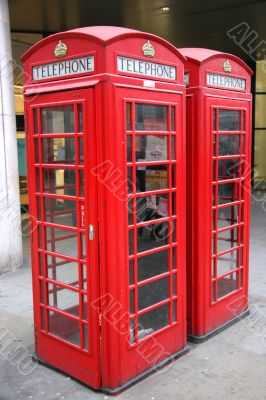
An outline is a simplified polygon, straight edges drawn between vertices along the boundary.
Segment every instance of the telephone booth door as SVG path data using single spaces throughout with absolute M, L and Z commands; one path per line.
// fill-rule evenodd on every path
M 41 359 L 81 380 L 87 381 L 93 388 L 100 387 L 100 334 L 99 319 L 96 309 L 91 307 L 91 303 L 99 298 L 98 277 L 97 203 L 97 195 L 95 177 L 88 172 L 95 164 L 94 88 L 85 90 L 79 90 L 38 95 L 36 98 L 26 97 L 28 117 L 28 132 L 27 137 L 29 182 L 31 213 L 36 219 L 36 229 L 32 236 L 33 287 L 35 299 L 34 305 L 35 321 L 36 352 Z

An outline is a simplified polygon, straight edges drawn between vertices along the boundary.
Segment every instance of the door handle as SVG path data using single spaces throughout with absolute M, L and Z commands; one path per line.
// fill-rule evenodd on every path
M 93 241 L 95 237 L 94 229 L 94 225 L 92 223 L 91 225 L 90 223 L 88 232 L 89 234 L 89 240 Z

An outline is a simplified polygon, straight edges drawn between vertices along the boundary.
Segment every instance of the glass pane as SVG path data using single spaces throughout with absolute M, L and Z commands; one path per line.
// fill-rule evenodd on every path
M 80 327 L 79 322 L 73 320 L 66 317 L 53 312 L 49 311 L 49 331 L 50 333 L 71 343 L 79 346 L 80 344 Z
M 38 112 L 36 108 L 33 109 L 34 126 L 34 134 L 38 134 Z
M 72 315 L 78 316 L 79 314 L 79 293 L 66 289 L 56 285 L 50 284 L 48 284 L 48 289 L 49 305 L 60 310 L 68 313 Z
M 131 103 L 126 103 L 126 130 L 132 130 L 131 115 L 131 110 L 132 106 Z
M 174 160 L 176 159 L 176 136 L 172 135 L 171 138 L 171 159 Z
M 232 207 L 227 207 L 220 209 L 218 209 L 218 229 L 221 229 L 235 224 L 239 222 L 238 220 L 239 210 L 239 206 L 230 206 Z
M 158 247 L 168 244 L 169 240 L 168 238 L 169 234 L 168 227 L 168 223 L 166 222 L 162 222 L 164 223 L 161 223 L 150 225 L 143 227 L 137 229 L 137 251 L 140 252 Z
M 136 199 L 137 213 L 137 222 L 143 221 L 147 221 L 156 219 L 168 216 L 168 194 L 157 194 L 150 196 L 146 196 L 140 197 Z
M 132 169 L 133 168 L 129 167 L 127 169 L 127 181 L 128 189 L 128 193 L 133 193 L 134 191 L 134 185 L 132 179 Z
M 218 286 L 218 299 L 223 297 L 237 290 L 238 290 L 238 284 L 237 279 L 238 273 L 234 273 L 227 276 L 218 280 L 217 284 Z
M 239 200 L 239 184 L 234 182 L 230 183 L 222 184 L 218 185 L 218 204 L 224 204 Z
M 73 138 L 44 138 L 42 140 L 43 162 L 46 163 L 74 164 L 75 164 L 75 142 Z
M 50 227 L 46 227 L 46 232 L 47 250 L 55 252 L 64 255 L 68 256 L 77 257 L 78 253 L 77 236 L 75 232 Z
M 213 131 L 216 131 L 216 119 L 217 111 L 215 108 L 213 111 L 213 122 L 212 120 L 213 124 Z
M 234 250 L 236 251 L 230 252 L 217 258 L 217 272 L 218 276 L 219 276 L 225 273 L 229 272 L 234 269 L 237 268 L 237 262 L 238 250 Z
M 129 283 L 130 285 L 134 283 L 134 260 L 130 260 L 129 263 Z
M 230 229 L 219 233 L 218 236 L 218 250 L 219 254 L 220 252 L 228 250 L 236 246 L 237 246 L 238 236 L 238 229 L 236 228 L 234 229 Z
M 77 226 L 76 211 L 76 201 L 58 199 L 52 198 L 45 198 L 45 221 L 61 225 L 72 226 L 74 227 Z
M 41 109 L 42 133 L 74 133 L 74 105 L 69 105 L 65 106 L 46 107 Z
M 84 163 L 84 143 L 83 138 L 79 138 L 78 140 L 79 144 L 79 164 L 83 165 Z
M 236 155 L 240 154 L 240 135 L 230 134 L 232 135 L 219 134 L 218 136 L 219 144 L 218 142 L 219 147 L 218 149 L 219 155 Z
M 66 260 L 60 258 L 49 256 L 47 256 L 47 262 L 48 278 L 58 281 L 62 283 L 77 287 L 79 286 L 79 281 L 78 264 L 73 262 L 70 262 Z
M 163 161 L 168 159 L 168 148 L 167 143 L 168 137 L 165 135 L 135 135 L 136 147 L 136 161 Z
M 80 192 L 79 195 L 82 197 L 84 197 L 84 170 L 80 169 L 82 170 L 79 170 L 79 180 L 80 190 L 79 188 Z
M 138 192 L 142 192 L 156 190 L 164 189 L 168 187 L 167 176 L 167 167 L 165 166 L 160 166 L 160 170 L 158 167 L 137 167 L 136 172 L 137 193 Z
M 139 340 L 159 330 L 168 325 L 169 325 L 169 305 L 167 304 L 153 310 L 143 314 L 139 316 L 139 323 L 138 330 Z
M 138 281 L 142 281 L 163 273 L 167 272 L 168 270 L 168 254 L 169 254 L 168 250 L 165 250 L 142 257 L 138 258 L 138 271 Z
M 238 110 L 224 110 L 220 109 L 219 112 L 219 120 L 218 127 L 219 131 L 236 131 L 240 130 L 240 111 Z
M 132 225 L 133 223 L 133 200 L 132 198 L 128 200 L 128 225 Z M 137 200 L 138 202 L 138 199 Z
M 166 278 L 159 279 L 158 281 L 152 282 L 143 286 L 139 287 L 138 292 L 138 306 L 139 310 L 146 308 L 152 305 L 160 302 L 168 298 L 169 298 L 169 277 L 164 277 Z
M 238 159 L 226 159 L 224 160 L 219 160 L 218 163 L 218 180 L 222 180 L 233 179 L 239 177 L 241 169 L 240 166 L 241 161 Z
M 175 125 L 176 125 L 175 120 L 175 111 L 176 107 L 175 106 L 171 106 L 171 131 L 175 131 L 176 130 Z
M 167 131 L 167 106 L 156 105 L 150 104 L 136 104 L 136 112 L 135 129 L 138 131 Z
M 83 132 L 83 112 L 82 105 L 80 104 L 78 104 L 78 132 Z
M 133 250 L 134 236 L 134 230 L 130 229 L 128 233 L 128 243 L 129 251 L 129 255 L 132 255 L 133 254 Z
M 75 170 L 65 169 L 49 169 L 43 168 L 44 182 L 44 192 L 62 195 L 66 195 L 75 196 L 76 194 L 76 181 Z
M 132 162 L 132 137 L 131 135 L 127 135 L 127 162 Z

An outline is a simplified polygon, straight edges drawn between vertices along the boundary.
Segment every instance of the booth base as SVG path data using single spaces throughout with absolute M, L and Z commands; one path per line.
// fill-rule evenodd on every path
M 212 337 L 216 335 L 225 330 L 231 326 L 235 324 L 240 320 L 246 317 L 250 314 L 249 309 L 247 309 L 242 313 L 230 320 L 221 326 L 204 335 L 198 336 L 188 335 L 187 339 L 188 339 L 189 342 L 195 343 L 197 344 L 202 343 L 208 340 Z
M 75 378 L 71 377 L 73 379 L 88 387 L 92 390 L 96 392 L 100 392 L 115 396 L 119 394 L 130 387 L 139 382 L 153 373 L 163 368 L 172 362 L 176 360 L 190 351 L 187 345 L 186 347 L 167 358 L 155 366 L 151 368 L 120 386 L 114 389 L 103 387 L 96 389 L 90 387 L 84 383 Z M 33 354 L 32 359 L 33 361 L 53 370 L 62 374 L 62 375 L 71 376 L 61 370 L 55 367 L 41 359 L 35 354 Z

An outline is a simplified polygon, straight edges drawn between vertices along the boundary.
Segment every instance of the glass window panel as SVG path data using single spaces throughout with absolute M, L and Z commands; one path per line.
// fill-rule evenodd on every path
M 71 226 L 73 227 L 77 226 L 76 209 L 76 202 L 71 200 L 67 200 L 51 198 L 45 198 L 45 221 L 61 225 Z
M 78 264 L 74 262 L 70 262 L 61 258 L 51 256 L 47 256 L 47 264 L 48 278 L 74 287 L 78 287 L 79 285 L 79 281 Z
M 43 168 L 44 182 L 44 192 L 62 195 L 66 195 L 75 196 L 76 194 L 76 179 L 75 170 L 65 169 L 53 169 Z
M 135 319 L 131 319 L 130 322 L 130 344 L 132 344 L 136 342 L 135 333 L 136 320 Z
M 83 138 L 79 138 L 78 140 L 79 144 L 79 164 L 82 165 L 84 164 L 84 142 Z
M 48 285 L 48 289 L 49 305 L 60 310 L 70 314 L 73 315 L 78 316 L 79 314 L 79 293 L 63 288 L 57 285 L 54 285 L 49 283 Z
M 127 162 L 132 162 L 132 135 L 127 135 Z
M 42 248 L 42 226 L 40 225 L 38 225 L 38 246 L 41 250 Z
M 217 257 L 217 272 L 218 276 L 219 276 L 228 272 L 229 272 L 234 269 L 237 268 L 237 264 L 238 250 L 236 250 L 231 252 L 230 252 L 221 256 Z
M 216 131 L 216 120 L 217 110 L 215 109 L 213 109 L 213 122 L 212 120 L 213 124 L 213 131 Z
M 88 350 L 88 327 L 89 326 L 85 325 L 83 327 L 84 346 L 84 349 L 87 350 Z
M 82 104 L 78 104 L 78 132 L 83 132 L 83 108 Z
M 71 343 L 79 346 L 80 344 L 80 326 L 79 322 L 75 321 L 64 316 L 58 314 L 51 311 L 49 311 L 49 332 L 54 335 L 67 341 Z
M 173 274 L 172 277 L 172 295 L 175 296 L 177 295 L 177 274 Z
M 86 264 L 81 264 L 82 272 L 82 286 L 83 290 L 87 290 L 87 268 Z
M 65 105 L 67 106 L 62 106 L 46 107 L 41 109 L 42 133 L 74 133 L 74 105 Z
M 218 299 L 223 297 L 237 290 L 238 290 L 238 283 L 237 279 L 238 273 L 234 273 L 220 279 L 217 281 L 218 291 Z
M 215 181 L 217 180 L 217 176 L 216 171 L 217 173 L 216 168 L 217 162 L 218 161 L 214 160 L 212 162 L 212 180 Z
M 139 340 L 140 340 L 149 335 L 159 330 L 168 325 L 169 325 L 169 305 L 167 304 L 153 310 L 143 314 L 139 316 L 139 321 L 138 332 Z
M 130 290 L 129 293 L 129 300 L 130 314 L 134 314 L 135 312 L 134 300 L 134 296 L 135 290 L 133 289 L 134 290 Z
M 134 251 L 133 249 L 134 237 L 134 230 L 130 229 L 128 233 L 128 243 L 129 251 L 129 255 L 132 255 Z
M 46 330 L 46 312 L 44 308 L 41 308 L 41 322 L 42 328 L 40 329 L 45 330 Z
M 224 204 L 239 200 L 239 183 L 231 182 L 233 183 L 229 183 L 223 184 L 218 185 L 218 204 Z
M 131 115 L 131 111 L 132 107 L 131 103 L 126 103 L 126 130 L 132 130 Z
M 134 184 L 133 186 L 132 175 L 132 169 L 133 168 L 129 167 L 127 169 L 127 179 L 128 189 L 128 193 L 133 193 L 134 189 L 133 191 L 134 187 L 133 189 Z
M 34 139 L 35 156 L 35 163 L 39 163 L 40 162 L 39 155 L 39 139 Z
M 265 113 L 266 103 L 266 95 L 264 94 L 256 94 L 255 101 L 255 128 L 266 128 L 266 117 Z
M 218 210 L 218 229 L 221 229 L 235 224 L 239 222 L 239 206 L 229 206 L 231 207 L 226 207 L 219 209 Z
M 80 170 L 79 171 L 79 180 L 80 190 L 79 188 L 80 192 L 79 195 L 82 197 L 84 197 L 84 170 L 82 169 Z
M 165 189 L 168 187 L 167 176 L 167 167 L 165 166 L 160 166 L 160 168 L 156 167 L 137 167 L 136 175 L 137 191 L 138 192 L 152 191 L 155 190 Z
M 218 135 L 219 147 L 219 155 L 236 155 L 240 154 L 240 135 L 231 134 L 231 135 L 220 134 Z
M 219 131 L 236 131 L 240 130 L 240 111 L 238 110 L 226 110 L 220 109 L 219 112 L 219 120 L 218 127 Z
M 133 200 L 132 198 L 128 200 L 128 225 L 132 225 L 133 223 Z M 139 200 L 137 199 L 136 199 L 137 201 Z
M 177 251 L 176 247 L 173 247 L 172 250 L 172 268 L 173 270 L 177 269 L 177 257 L 176 255 Z
M 217 147 L 216 149 L 217 145 L 216 147 L 217 140 L 217 136 L 215 133 L 213 136 L 213 156 L 217 156 Z
M 136 161 L 159 161 L 168 160 L 168 148 L 167 144 L 168 140 L 168 136 L 164 135 L 135 135 L 136 151 Z
M 219 233 L 218 236 L 218 252 L 220 252 L 228 250 L 233 247 L 237 246 L 238 242 L 238 229 L 236 228 L 234 229 L 230 229 Z
M 241 176 L 241 166 L 240 164 L 242 162 L 238 159 L 224 159 L 218 161 L 218 180 L 222 180 L 233 179 Z
M 167 106 L 158 105 L 150 104 L 136 104 L 135 108 L 136 112 L 135 129 L 138 131 L 167 131 Z
M 129 260 L 129 283 L 131 286 L 134 282 L 134 260 Z
M 50 227 L 46 227 L 46 232 L 47 250 L 55 252 L 59 254 L 65 255 L 67 256 L 78 257 L 77 234 L 74 232 L 62 229 L 54 228 Z
M 173 306 L 173 317 L 172 315 L 173 322 L 177 322 L 177 302 L 175 299 L 173 302 L 172 308 Z
M 40 192 L 40 172 L 39 168 L 37 168 L 35 169 L 36 173 L 36 191 L 39 192 Z
M 176 159 L 176 136 L 172 135 L 171 138 L 171 159 L 174 160 Z
M 86 253 L 87 255 L 86 248 L 86 235 L 82 234 L 80 235 L 81 243 L 81 257 L 82 259 L 86 259 Z
M 168 244 L 169 240 L 168 223 L 166 222 L 162 222 L 164 223 L 161 223 L 150 225 L 143 227 L 137 229 L 137 251 L 140 252 L 144 251 L 158 247 Z
M 38 134 L 38 112 L 36 108 L 33 109 L 34 126 L 34 134 Z
M 138 306 L 139 310 L 146 308 L 152 305 L 160 302 L 168 298 L 169 298 L 169 277 L 166 277 L 150 283 L 149 283 L 138 288 Z
M 176 108 L 175 106 L 171 106 L 171 131 L 175 131 L 176 130 L 175 113 Z
M 137 219 L 138 222 L 143 221 L 147 221 L 156 219 L 168 216 L 168 194 L 154 194 L 156 195 L 146 196 L 140 197 L 136 199 Z
M 137 273 L 138 271 L 138 281 L 142 281 L 161 274 L 167 272 L 168 270 L 168 257 L 169 253 L 168 249 L 163 251 L 158 252 L 142 257 L 138 258 L 137 264 L 138 266 Z
M 82 317 L 85 321 L 86 320 L 88 319 L 88 302 L 87 297 L 88 296 L 84 295 L 82 297 L 82 309 L 83 307 Z
M 43 138 L 42 141 L 43 163 L 50 163 L 71 164 L 75 164 L 75 142 L 73 138 Z

